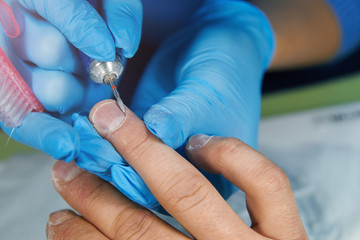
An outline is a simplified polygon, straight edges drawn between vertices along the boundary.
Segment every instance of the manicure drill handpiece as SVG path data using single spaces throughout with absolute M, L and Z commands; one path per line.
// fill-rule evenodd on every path
M 103 62 L 92 59 L 88 57 L 84 54 L 80 52 L 80 56 L 82 59 L 84 64 L 88 71 L 90 78 L 96 83 L 105 84 L 110 85 L 120 109 L 125 113 L 125 106 L 120 97 L 115 85 L 115 81 L 119 79 L 122 74 L 124 69 L 124 65 L 121 56 L 117 55 L 115 60 L 111 62 Z
M 119 94 L 115 85 L 115 81 L 119 79 L 121 76 L 124 69 L 124 66 L 121 57 L 117 55 L 115 60 L 111 62 L 102 62 L 95 60 L 94 60 L 89 64 L 88 69 L 88 70 L 90 77 L 94 82 L 104 84 L 110 85 L 115 97 L 118 104 L 122 111 L 125 112 L 125 106 L 121 99 Z
M 83 63 L 91 78 L 95 83 L 104 84 L 110 85 L 116 99 L 117 103 L 121 110 L 125 113 L 125 106 L 121 99 L 119 94 L 116 88 L 115 83 L 121 76 L 123 72 L 124 68 L 124 63 L 125 59 L 121 55 L 117 54 L 115 60 L 111 62 L 101 62 L 93 59 L 87 56 L 87 55 L 80 51 L 79 55 Z M 98 9 L 99 1 L 97 0 L 87 0 L 95 9 Z

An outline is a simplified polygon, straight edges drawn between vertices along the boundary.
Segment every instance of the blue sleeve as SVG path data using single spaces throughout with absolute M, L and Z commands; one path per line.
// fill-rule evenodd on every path
M 330 7 L 333 11 L 338 21 L 342 36 L 340 46 L 336 58 L 340 58 L 344 57 L 349 54 L 353 51 L 360 46 L 360 0 L 327 0 Z

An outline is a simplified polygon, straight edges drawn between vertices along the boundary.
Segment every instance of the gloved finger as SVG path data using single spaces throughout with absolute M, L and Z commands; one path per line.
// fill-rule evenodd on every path
M 52 112 L 56 112 L 62 114 L 78 109 L 82 104 L 84 100 L 85 94 L 86 83 L 82 83 L 80 79 L 71 74 L 62 71 L 52 70 L 46 70 L 34 67 L 32 68 L 30 82 L 28 82 L 37 98 L 44 106 L 47 111 Z
M 134 113 L 127 109 L 125 115 L 120 109 L 114 100 L 107 100 L 99 103 L 93 107 L 90 113 L 89 118 L 99 133 L 101 135 L 111 142 L 114 147 L 122 156 L 139 174 L 162 206 L 188 230 L 191 235 L 198 239 L 221 239 L 225 236 L 229 239 L 235 239 L 246 236 L 250 239 L 257 236 L 239 217 L 231 208 L 201 173 L 192 165 L 175 151 L 163 143 L 149 132 L 143 122 L 138 119 Z M 216 224 L 213 224 L 213 219 L 217 219 Z
M 166 143 L 176 148 L 182 145 L 188 137 L 196 133 L 219 134 L 226 136 L 238 136 L 255 148 L 257 141 L 257 126 L 260 116 L 260 92 L 263 73 L 271 58 L 273 47 L 273 36 L 268 22 L 260 12 L 246 2 L 240 1 L 232 1 L 224 3 L 217 1 L 210 1 L 195 15 L 194 24 L 184 29 L 170 38 L 160 50 L 165 52 L 154 57 L 164 57 L 164 59 L 154 60 L 155 64 L 150 67 L 143 77 L 153 77 L 162 78 L 162 82 L 173 82 L 175 86 L 169 96 L 162 99 L 145 114 L 144 121 L 151 131 Z M 168 91 L 168 85 L 164 85 Z M 222 10 L 220 15 L 218 9 Z
M 78 49 L 90 57 L 102 61 L 113 61 L 115 57 L 115 47 L 113 38 L 104 21 L 95 9 L 85 0 L 79 0 L 75 1 L 71 0 L 54 1 L 44 0 L 18 0 L 26 9 L 38 14 L 49 22 L 62 32 L 69 41 Z
M 114 184 L 118 190 L 131 200 L 147 208 L 154 210 L 159 210 L 160 205 L 141 178 L 132 167 L 127 164 L 108 141 L 102 138 L 93 127 L 86 116 L 82 116 L 78 114 L 73 114 L 74 128 L 79 135 L 81 144 L 79 156 L 75 160 L 76 164 L 80 167 L 90 172 L 99 176 L 105 180 Z
M 240 140 L 233 138 L 228 138 L 212 137 L 204 135 L 196 135 L 191 137 L 187 144 L 187 152 L 193 163 L 201 168 L 216 174 L 221 174 L 227 179 L 246 193 L 247 205 L 251 216 L 253 229 L 265 236 L 276 239 L 306 239 L 306 233 L 302 224 L 288 178 L 282 170 L 264 156 Z
M 47 70 L 30 66 L 22 61 L 11 49 L 12 48 L 8 46 L 6 41 L 1 41 L 2 47 L 9 58 L 20 74 L 42 104 L 43 104 L 47 111 L 54 113 L 66 113 L 73 110 L 79 110 L 80 106 L 88 109 L 89 110 L 96 102 L 105 98 L 108 98 L 111 91 L 103 86 L 99 86 L 91 82 L 85 82 L 70 73 L 58 70 Z M 87 92 L 85 92 L 85 88 L 89 88 Z M 95 91 L 98 94 L 94 94 Z
M 152 106 L 145 114 L 143 118 L 145 123 L 151 132 L 168 145 L 175 149 L 183 145 L 189 136 L 199 133 L 204 133 L 212 135 L 221 133 L 224 136 L 242 136 L 243 140 L 256 147 L 256 135 L 253 134 L 257 132 L 257 126 L 255 123 L 259 121 L 259 109 L 246 109 L 246 113 L 252 116 L 248 117 L 242 112 L 237 112 L 236 104 L 247 99 L 245 97 L 237 94 L 231 95 L 226 91 L 222 91 L 224 87 L 227 87 L 226 80 L 220 78 L 216 82 L 222 82 L 223 86 L 214 86 L 206 80 L 199 79 L 185 80 L 173 91 L 168 95 Z M 260 103 L 260 92 L 255 92 L 251 97 L 253 102 Z M 223 124 L 230 124 L 234 127 L 224 129 Z M 245 107 L 247 103 L 242 103 Z
M 84 98 L 89 108 L 94 104 L 96 100 L 101 100 L 109 96 L 111 90 L 106 90 L 104 86 L 95 86 L 95 84 L 83 81 L 70 73 L 59 70 L 47 70 L 36 67 L 32 67 L 25 63 L 8 47 L 7 42 L 0 42 L 3 46 L 5 52 L 15 67 L 39 100 L 49 112 L 65 113 L 78 108 L 85 103 Z M 87 96 L 91 93 L 85 93 L 85 90 L 88 86 L 93 96 Z M 98 94 L 93 94 L 95 90 Z
M 125 57 L 129 58 L 133 57 L 136 52 L 138 48 L 141 36 L 142 26 L 142 2 L 139 0 L 103 0 L 103 15 L 105 20 L 115 40 L 116 47 L 122 49 Z
M 55 212 L 50 214 L 46 229 L 46 233 L 47 239 L 56 240 L 61 240 L 65 239 L 70 240 L 86 240 L 90 239 L 103 240 L 110 240 L 105 235 L 100 232 L 97 228 L 87 221 L 82 217 L 70 210 L 63 210 Z
M 218 44 L 219 38 L 214 36 L 214 29 L 205 29 L 193 40 L 183 32 L 177 34 L 166 42 L 152 60 L 146 72 L 134 97 L 132 105 L 137 112 L 146 109 L 150 103 L 157 101 L 145 114 L 143 118 L 149 130 L 171 147 L 177 148 L 184 144 L 188 137 L 197 133 L 218 134 L 225 136 L 242 136 L 244 140 L 252 145 L 256 146 L 257 121 L 259 120 L 260 112 L 258 107 L 249 107 L 260 105 L 260 80 L 262 76 L 261 66 L 252 78 L 259 79 L 258 83 L 241 78 L 243 74 L 239 74 L 240 69 L 244 69 L 243 63 L 238 59 L 242 52 L 235 47 L 238 43 L 234 43 L 224 46 Z M 191 49 L 179 55 L 178 49 Z M 228 123 L 235 127 L 223 127 Z M 225 36 L 223 40 L 230 41 Z M 229 122 L 229 118 L 234 120 Z
M 84 85 L 85 93 L 85 97 L 80 111 L 89 112 L 92 107 L 98 102 L 105 99 L 109 99 L 113 97 L 113 93 L 111 89 L 108 85 L 104 84 L 99 84 L 89 80 L 90 81 L 86 81 L 86 85 Z
M 131 102 L 130 108 L 142 119 L 144 115 L 150 108 L 150 107 L 158 102 L 176 88 L 178 84 L 175 74 L 178 60 L 178 55 L 177 50 L 185 48 L 184 43 L 184 36 L 181 34 L 176 34 L 175 36 L 167 40 L 164 45 L 159 48 L 152 58 L 145 71 L 137 87 Z
M 242 54 L 242 50 L 235 47 L 238 43 L 234 40 L 224 37 L 224 41 L 233 41 L 233 43 L 219 45 L 219 38 L 214 36 L 214 29 L 203 29 L 202 34 L 198 34 L 196 40 L 187 46 L 188 51 L 174 63 L 170 56 L 176 56 L 177 47 L 173 46 L 168 49 L 162 50 L 166 53 L 155 57 L 166 57 L 162 59 L 154 59 L 154 63 L 145 74 L 146 80 L 153 78 L 163 69 L 168 69 L 169 74 L 160 75 L 163 81 L 174 82 L 173 86 L 165 85 L 168 94 L 148 110 L 144 116 L 144 121 L 150 130 L 167 144 L 174 148 L 183 145 L 188 137 L 197 133 L 218 134 L 225 136 L 242 136 L 244 141 L 256 147 L 257 122 L 260 116 L 260 111 L 258 107 L 250 107 L 260 105 L 260 86 L 262 75 L 262 66 L 259 65 L 259 69 L 253 73 L 250 79 L 257 79 L 253 81 L 242 79 L 243 73 L 247 72 L 246 66 L 239 58 Z M 225 128 L 223 124 L 233 124 L 232 128 Z
M 153 195 L 143 180 L 139 175 L 130 165 L 126 165 L 114 164 L 111 168 L 112 181 L 116 188 L 123 193 L 126 197 L 135 202 L 147 208 L 157 211 L 159 211 L 161 207 L 158 201 Z
M 29 62 L 41 68 L 48 69 L 53 69 L 60 70 L 72 73 L 80 74 L 82 69 L 77 52 L 74 47 L 70 44 L 62 33 L 55 27 L 43 19 L 31 14 L 17 3 L 13 3 L 13 8 L 18 22 L 19 22 L 21 30 L 21 35 L 16 38 L 9 38 L 12 48 L 23 61 Z
M 114 149 L 110 143 L 101 137 L 99 135 L 93 127 L 88 120 L 87 115 L 85 116 L 76 113 L 72 115 L 73 125 L 74 129 L 78 134 L 80 138 L 80 143 L 81 143 L 79 156 L 75 160 L 76 164 L 80 167 L 94 174 L 104 177 L 109 176 L 106 180 L 108 181 L 112 181 L 111 174 L 111 167 L 115 164 L 127 164 L 121 157 Z
M 42 151 L 57 159 L 69 162 L 73 160 L 78 155 L 80 143 L 78 135 L 72 127 L 64 122 L 44 113 L 30 113 L 23 122 L 21 126 L 14 129 L 4 127 L 1 122 L 0 125 L 3 130 L 14 139 L 29 146 Z
M 79 213 L 99 230 L 111 239 L 163 239 L 167 238 L 174 239 L 188 239 L 185 236 L 160 219 L 150 211 L 132 202 L 124 196 L 111 185 L 96 176 L 82 170 L 72 163 L 68 164 L 63 162 L 58 162 L 53 166 L 52 173 L 52 181 L 55 188 L 64 199 Z

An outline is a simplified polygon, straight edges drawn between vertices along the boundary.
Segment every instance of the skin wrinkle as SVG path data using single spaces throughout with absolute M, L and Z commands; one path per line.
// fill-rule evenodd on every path
M 260 190 L 260 189 L 265 192 L 269 195 L 275 195 L 279 192 L 283 190 L 287 190 L 290 185 L 289 181 L 286 175 L 285 174 L 278 166 L 269 164 L 265 164 L 265 165 L 266 166 L 261 166 L 259 165 L 264 165 L 264 163 L 260 162 L 256 168 L 260 168 L 262 169 L 260 171 L 257 169 L 252 173 L 254 181 L 254 186 Z
M 109 237 L 116 239 L 119 237 L 119 239 L 126 236 L 129 231 L 130 233 L 131 226 L 136 225 L 136 222 L 139 222 L 136 217 L 142 215 L 138 211 L 134 212 L 134 209 L 130 206 L 123 209 L 118 213 L 116 215 L 113 222 L 112 223 L 110 229 L 111 236 Z
M 133 212 L 133 208 L 130 206 L 129 206 L 120 211 L 116 216 L 112 224 L 112 226 L 110 231 L 115 234 L 112 234 L 115 239 L 119 236 L 119 238 L 124 235 L 127 231 L 127 230 L 124 231 L 125 226 L 129 223 L 126 222 L 130 220 L 128 219 L 132 219 Z M 129 212 L 129 214 L 126 213 Z
M 197 175 L 192 173 L 188 174 L 189 173 L 179 172 L 172 177 L 169 181 L 163 184 L 166 188 L 163 194 L 167 197 L 167 202 L 171 202 L 171 208 L 179 212 L 186 212 L 203 203 L 206 198 L 209 194 L 209 191 L 206 190 L 207 188 L 204 183 L 203 177 Z M 168 184 L 172 182 L 173 184 Z M 166 185 L 171 185 L 167 187 Z M 181 191 L 178 190 L 181 189 Z
M 107 191 L 106 190 L 105 188 L 109 186 L 105 184 L 107 183 L 105 182 L 100 182 L 92 191 L 84 195 L 83 194 L 81 205 L 80 203 L 81 208 L 86 209 L 91 209 L 91 207 L 94 203 L 94 199 L 96 199 L 102 196 L 103 193 Z
M 99 183 L 98 181 L 98 186 L 96 186 L 94 190 L 93 188 L 92 191 L 86 194 L 80 194 L 78 190 L 83 188 L 82 186 L 77 184 L 76 182 L 69 186 L 73 191 L 74 189 L 74 194 L 78 195 L 82 195 L 85 197 L 81 197 L 82 201 L 78 203 L 76 203 L 79 208 L 82 209 L 92 209 L 97 206 L 98 202 L 97 201 L 96 203 L 97 199 L 101 198 L 104 193 L 108 191 L 107 187 L 106 182 L 102 181 Z M 117 216 L 124 218 L 123 217 L 124 212 L 133 210 L 134 209 L 130 206 L 119 212 Z M 87 214 L 87 211 L 84 211 L 83 215 L 88 218 L 91 219 L 91 215 Z M 117 220 L 115 220 L 116 224 Z
M 138 220 L 134 222 L 130 227 L 130 228 L 133 233 L 127 238 L 132 239 L 142 239 L 141 237 L 146 234 L 147 234 L 147 232 L 150 228 L 155 220 L 154 216 L 152 214 L 148 213 L 144 214 L 143 213 L 139 216 L 141 217 L 135 220 Z
M 215 162 L 210 162 L 210 166 L 213 168 L 214 166 L 220 174 L 225 175 L 227 173 L 234 176 L 237 174 L 236 169 L 232 168 L 228 168 L 226 167 L 231 159 L 235 158 L 237 162 L 238 161 L 242 161 L 242 159 L 258 159 L 252 156 L 253 154 L 247 150 L 247 144 L 235 138 L 228 138 L 227 141 L 222 142 L 218 143 L 217 147 L 213 149 L 212 153 L 219 156 Z M 245 174 L 250 175 L 252 169 L 248 168 Z M 219 141 L 218 139 L 213 141 Z M 212 156 L 209 153 L 208 156 Z M 252 168 L 255 168 L 254 164 Z
M 129 154 L 135 159 L 137 159 L 140 161 L 144 159 L 146 159 L 142 156 L 149 152 L 153 145 L 154 144 L 150 141 L 149 141 L 152 136 L 149 131 L 148 133 L 148 130 L 144 138 L 137 142 L 136 145 L 130 147 Z M 128 144 L 124 144 L 124 146 L 129 148 L 130 146 Z

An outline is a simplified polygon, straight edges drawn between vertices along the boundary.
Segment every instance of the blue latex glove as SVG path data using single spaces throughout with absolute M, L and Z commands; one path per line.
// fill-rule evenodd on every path
M 121 48 L 125 57 L 131 58 L 135 53 L 140 41 L 142 17 L 142 6 L 140 0 L 102 0 L 102 18 L 96 10 L 85 0 L 63 0 L 59 1 L 47 0 L 6 0 L 14 12 L 22 33 L 17 39 L 7 39 L 1 29 L 0 45 L 4 50 L 45 108 L 51 115 L 44 113 L 32 113 L 26 118 L 21 127 L 15 129 L 12 137 L 20 142 L 41 150 L 58 159 L 70 161 L 79 153 L 79 138 L 74 130 L 66 123 L 51 116 L 55 116 L 65 121 L 69 120 L 72 112 L 83 110 L 88 110 L 97 102 L 103 99 L 110 98 L 112 94 L 109 87 L 93 83 L 87 76 L 78 56 L 77 48 L 92 58 L 102 61 L 112 61 L 115 57 L 115 48 Z M 12 130 L 2 126 L 3 130 L 8 133 Z
M 257 140 L 257 132 L 260 114 L 260 91 L 263 74 L 272 58 L 274 47 L 274 37 L 269 23 L 261 12 L 246 2 L 234 1 L 207 1 L 200 11 L 190 20 L 189 25 L 166 41 L 150 62 L 138 88 L 131 107 L 140 116 L 144 116 L 144 120 L 149 129 L 167 144 L 174 148 L 180 148 L 190 136 L 200 133 L 238 137 L 255 148 Z M 159 211 L 161 207 L 139 176 L 116 152 L 110 144 L 99 136 L 85 117 L 74 115 L 74 127 L 78 132 L 81 139 L 81 151 L 76 161 L 79 166 L 111 182 L 125 195 L 132 200 L 146 207 Z M 222 195 L 226 198 L 234 191 L 234 187 L 221 176 L 204 173 Z
M 190 136 L 201 133 L 205 134 L 239 138 L 256 149 L 261 106 L 261 85 L 264 72 L 272 59 L 275 46 L 274 34 L 268 21 L 261 11 L 244 1 L 230 0 L 206 0 L 204 5 L 189 22 L 188 26 L 168 39 L 160 48 L 146 69 L 131 105 L 131 109 L 143 119 L 149 130 L 164 142 L 175 149 L 181 147 Z M 221 176 L 204 173 L 222 195 L 226 199 L 234 190 L 233 186 Z
M 111 183 L 126 196 L 133 201 L 143 206 L 159 211 L 161 210 L 161 206 L 141 178 L 132 167 L 127 164 L 108 141 L 104 139 L 98 134 L 89 121 L 87 117 L 75 113 L 73 116 L 74 125 L 74 129 L 79 133 L 81 146 L 81 150 L 79 155 L 75 160 L 76 164 L 80 167 L 94 174 L 96 174 L 105 180 Z

